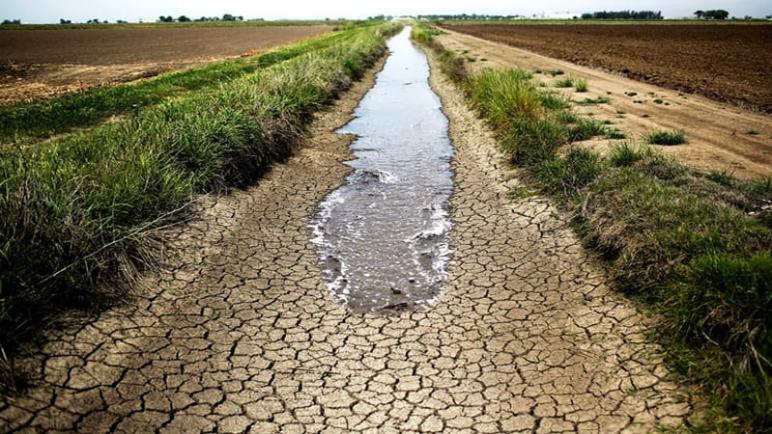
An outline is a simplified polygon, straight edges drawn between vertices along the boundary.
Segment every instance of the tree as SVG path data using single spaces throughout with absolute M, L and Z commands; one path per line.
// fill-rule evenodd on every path
M 13 20 L 4 19 L 6 20 L 3 20 L 2 25 L 17 25 L 21 24 L 21 20 L 17 19 Z
M 170 23 L 174 21 L 173 17 L 171 16 L 159 16 L 158 22 L 166 23 Z
M 704 11 L 704 17 L 708 19 L 724 20 L 729 16 L 729 12 L 725 10 L 719 9 L 715 10 L 710 10 Z
M 177 18 L 178 23 L 179 22 L 190 22 L 191 20 L 191 19 L 184 15 L 182 15 Z
M 66 20 L 62 18 L 60 18 L 60 24 L 71 24 L 71 20 Z
M 222 16 L 222 21 L 236 21 L 236 17 L 230 14 L 227 13 Z
M 701 19 L 704 17 L 705 13 L 703 10 L 698 10 L 694 12 L 694 14 L 697 19 Z
M 100 22 L 100 20 L 96 18 L 92 18 L 94 19 L 89 19 L 87 22 L 87 24 L 99 24 Z

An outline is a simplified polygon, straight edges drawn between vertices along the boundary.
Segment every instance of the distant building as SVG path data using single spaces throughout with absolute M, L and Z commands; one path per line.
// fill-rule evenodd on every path
M 561 10 L 557 11 L 545 11 L 533 15 L 533 18 L 542 19 L 571 19 L 575 16 L 577 16 L 577 14 L 568 10 Z

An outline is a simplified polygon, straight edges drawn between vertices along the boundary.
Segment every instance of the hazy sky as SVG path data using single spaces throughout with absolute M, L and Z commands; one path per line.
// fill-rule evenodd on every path
M 720 8 L 728 10 L 731 15 L 742 17 L 746 15 L 763 16 L 772 14 L 772 0 L 709 0 L 705 1 L 641 0 L 631 0 L 624 2 L 609 0 L 591 0 L 580 3 L 568 0 L 514 1 L 496 0 L 467 0 L 463 1 L 443 0 L 361 0 L 357 1 L 329 0 L 322 1 L 302 0 L 208 0 L 0 0 L 0 19 L 19 19 L 27 23 L 58 22 L 59 18 L 83 21 L 92 18 L 114 21 L 118 19 L 133 21 L 140 19 L 153 22 L 160 14 L 176 16 L 184 14 L 191 17 L 219 15 L 226 13 L 252 18 L 278 19 L 282 18 L 307 19 L 331 17 L 360 18 L 378 14 L 395 15 L 462 13 L 513 14 L 528 15 L 544 12 L 569 11 L 574 14 L 599 10 L 641 9 L 661 10 L 666 17 L 679 17 L 689 15 L 695 10 Z

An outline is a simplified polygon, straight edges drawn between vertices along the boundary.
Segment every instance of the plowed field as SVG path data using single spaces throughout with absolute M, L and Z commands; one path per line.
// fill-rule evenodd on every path
M 579 64 L 614 71 L 635 79 L 687 92 L 698 93 L 716 100 L 727 102 L 772 114 L 772 89 L 768 72 L 772 69 L 772 25 L 588 25 L 536 25 L 484 24 L 480 25 L 445 25 L 448 29 L 503 43 Z
M 151 76 L 166 71 L 269 49 L 276 46 L 293 42 L 320 34 L 331 29 L 331 26 L 310 26 L 203 27 L 179 28 L 20 30 L 0 30 L 0 103 L 52 95 L 63 92 Z

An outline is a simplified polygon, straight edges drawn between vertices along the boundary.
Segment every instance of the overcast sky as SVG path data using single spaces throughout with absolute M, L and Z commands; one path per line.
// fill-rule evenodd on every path
M 98 18 L 102 20 L 153 21 L 160 15 L 178 16 L 183 14 L 192 17 L 220 15 L 227 13 L 252 18 L 278 19 L 282 18 L 299 19 L 310 19 L 330 17 L 361 18 L 378 14 L 395 15 L 473 13 L 530 15 L 545 12 L 560 12 L 569 11 L 573 14 L 602 10 L 638 9 L 661 10 L 666 17 L 678 17 L 690 15 L 694 10 L 722 8 L 728 10 L 731 15 L 741 17 L 748 15 L 760 17 L 772 14 L 772 0 L 681 1 L 665 0 L 631 0 L 624 2 L 609 0 L 591 0 L 580 3 L 569 0 L 514 1 L 496 0 L 466 0 L 462 1 L 444 0 L 327 0 L 323 1 L 301 0 L 123 0 L 0 0 L 0 19 L 20 19 L 26 23 L 38 23 L 57 22 L 61 18 L 82 21 L 92 18 Z

